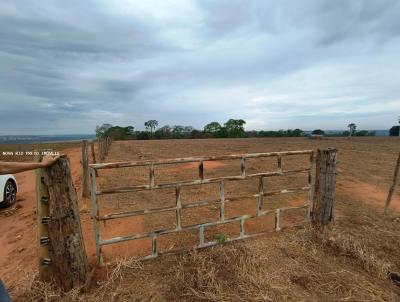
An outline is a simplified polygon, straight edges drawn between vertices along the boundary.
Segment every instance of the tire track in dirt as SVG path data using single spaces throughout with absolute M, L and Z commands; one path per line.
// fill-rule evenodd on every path
M 366 204 L 371 206 L 375 208 L 379 211 L 383 212 L 389 188 L 388 190 L 384 190 L 374 185 L 354 179 L 349 180 L 345 179 L 338 182 L 337 190 L 342 190 L 353 195 L 357 199 L 358 199 Z M 400 196 L 395 192 L 392 199 L 390 209 L 400 214 Z

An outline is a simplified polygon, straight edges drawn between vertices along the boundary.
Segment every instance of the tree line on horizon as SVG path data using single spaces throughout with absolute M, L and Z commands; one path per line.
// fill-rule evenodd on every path
M 274 131 L 270 130 L 250 131 L 245 131 L 244 126 L 247 122 L 242 119 L 230 119 L 221 125 L 219 122 L 211 122 L 204 126 L 203 130 L 198 130 L 191 126 L 175 125 L 171 126 L 167 125 L 157 128 L 159 124 L 157 120 L 149 120 L 144 123 L 145 130 L 135 130 L 133 126 L 128 126 L 124 127 L 108 124 L 103 124 L 100 126 L 96 126 L 96 137 L 99 138 L 108 136 L 115 140 L 128 140 L 135 139 L 139 140 L 160 139 L 186 139 L 215 138 L 234 138 L 257 137 L 301 137 L 309 135 L 300 128 Z M 365 130 L 357 131 L 354 122 L 348 125 L 349 130 L 338 133 L 325 133 L 325 131 L 320 129 L 316 129 L 311 132 L 312 135 L 335 136 L 341 137 L 362 136 L 375 136 L 375 132 Z

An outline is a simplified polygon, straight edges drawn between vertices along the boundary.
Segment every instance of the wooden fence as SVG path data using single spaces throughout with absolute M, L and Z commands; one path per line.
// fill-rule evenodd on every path
M 249 154 L 209 157 L 196 157 L 165 160 L 115 163 L 98 163 L 90 165 L 92 179 L 91 196 L 97 259 L 98 264 L 102 264 L 102 246 L 130 240 L 150 238 L 152 242 L 151 254 L 144 259 L 154 258 L 161 254 L 157 247 L 157 241 L 160 236 L 190 230 L 198 230 L 198 244 L 193 248 L 203 248 L 219 243 L 214 241 L 206 242 L 204 234 L 206 228 L 231 222 L 238 221 L 240 229 L 239 236 L 228 240 L 233 241 L 261 235 L 266 231 L 250 235 L 246 231 L 244 221 L 272 213 L 275 218 L 275 231 L 281 231 L 281 212 L 307 208 L 307 221 L 320 225 L 328 224 L 333 218 L 335 189 L 336 150 L 318 150 L 316 154 L 316 181 L 314 187 L 312 181 L 312 170 L 315 152 L 311 150 Z M 82 233 L 76 192 L 72 183 L 70 164 L 67 156 L 63 156 L 51 167 L 37 170 L 36 189 L 38 233 L 38 250 L 40 279 L 44 281 L 53 281 L 65 291 L 88 284 L 89 268 Z M 171 207 L 116 213 L 100 216 L 96 198 L 100 195 L 121 192 L 134 192 L 146 190 L 155 190 L 175 187 L 175 206 Z M 158 230 L 143 234 L 105 239 L 100 238 L 98 223 L 102 221 L 168 211 L 175 211 L 176 227 L 171 229 Z M 256 177 L 259 181 L 258 192 L 249 196 L 256 198 L 256 215 L 243 215 L 235 217 L 226 217 L 225 204 L 245 197 L 225 198 L 225 183 L 232 180 L 242 180 Z M 98 190 L 96 186 L 96 170 L 128 167 L 147 166 L 149 170 L 149 181 L 147 185 Z M 192 181 L 186 181 L 162 184 L 155 184 L 154 166 L 176 163 L 190 163 L 197 162 L 199 179 Z M 185 186 L 190 186 L 209 183 L 219 183 L 220 199 L 187 204 L 182 204 L 180 189 Z M 181 211 L 185 208 L 201 206 L 214 203 L 219 204 L 219 217 L 218 221 L 183 226 L 181 222 Z M 308 186 L 275 191 L 265 191 L 264 178 L 289 174 L 306 173 Z M 240 175 L 204 178 L 204 161 L 235 159 L 240 160 Z M 264 210 L 264 197 L 280 194 L 300 192 L 307 191 L 307 199 L 303 205 L 292 207 L 283 207 L 272 210 Z M 250 174 L 246 173 L 246 158 L 276 157 L 277 166 L 276 171 Z M 302 154 L 310 156 L 307 168 L 292 170 L 283 170 L 282 165 L 283 157 Z M 180 252 L 181 248 L 164 254 Z
M 236 221 L 240 222 L 239 237 L 226 240 L 233 241 L 263 235 L 266 231 L 254 234 L 247 234 L 245 228 L 245 221 L 272 213 L 275 218 L 275 231 L 281 231 L 281 212 L 307 208 L 307 221 L 322 225 L 329 223 L 333 219 L 335 184 L 336 150 L 329 149 L 317 151 L 317 179 L 314 199 L 318 204 L 313 206 L 312 199 L 313 188 L 312 177 L 312 169 L 314 161 L 314 151 L 310 150 L 262 153 L 220 156 L 179 158 L 173 159 L 110 163 L 90 164 L 92 185 L 91 191 L 92 209 L 96 247 L 97 263 L 103 266 L 102 246 L 138 239 L 150 238 L 152 243 L 151 254 L 142 259 L 149 259 L 154 258 L 161 254 L 168 254 L 180 252 L 184 249 L 179 249 L 161 253 L 157 247 L 157 241 L 160 236 L 190 230 L 198 230 L 198 244 L 192 248 L 197 249 L 219 244 L 215 241 L 205 242 L 204 232 L 206 228 Z M 167 188 L 175 188 L 175 206 L 114 213 L 100 216 L 97 197 L 101 195 L 149 190 L 157 190 Z M 101 238 L 98 222 L 102 221 L 171 211 L 175 212 L 176 220 L 174 228 L 157 230 L 141 234 L 136 234 L 105 239 Z M 96 182 L 96 171 L 103 169 L 114 169 L 144 166 L 149 168 L 149 179 L 147 184 L 105 189 L 98 190 Z M 182 163 L 198 163 L 198 179 L 195 180 L 156 184 L 154 170 L 155 166 Z M 219 183 L 220 197 L 216 200 L 201 201 L 188 204 L 182 204 L 181 195 L 181 188 L 187 186 L 202 185 L 200 184 Z M 205 206 L 211 204 L 219 204 L 219 219 L 216 221 L 183 226 L 181 222 L 181 209 Z M 268 177 L 289 175 L 298 173 L 306 173 L 308 186 L 303 187 L 291 188 L 275 191 L 265 191 L 264 184 L 264 179 Z M 233 159 L 240 160 L 240 175 L 234 175 L 211 178 L 204 178 L 204 162 L 209 161 L 231 160 Z M 307 191 L 307 199 L 302 206 L 285 207 L 271 210 L 264 210 L 264 197 L 281 194 L 293 193 Z M 235 180 L 242 180 L 252 178 L 259 178 L 259 188 L 256 194 L 225 198 L 225 182 Z M 257 198 L 255 215 L 248 214 L 235 217 L 225 217 L 225 203 L 239 200 L 250 197 Z M 253 158 L 262 158 L 265 157 L 276 157 L 276 171 L 246 174 L 246 160 Z M 282 164 L 283 158 L 292 155 L 309 155 L 309 162 L 306 168 L 283 171 Z M 313 210 L 313 220 L 311 218 Z
M 87 140 L 82 140 L 82 159 L 81 163 L 82 165 L 82 197 L 90 197 L 90 182 L 89 159 L 89 144 Z M 92 164 L 96 164 L 96 158 L 99 158 L 102 162 L 109 151 L 112 141 L 110 137 L 103 138 L 98 138 L 98 151 L 99 155 L 100 156 L 96 157 L 95 146 L 93 139 L 90 143 L 91 154 L 92 160 Z M 97 177 L 97 171 L 96 174 Z

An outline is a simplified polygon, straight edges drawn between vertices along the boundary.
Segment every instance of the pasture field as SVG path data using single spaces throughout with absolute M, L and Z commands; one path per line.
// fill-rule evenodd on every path
M 400 193 L 398 187 L 393 198 L 391 212 L 385 218 L 383 209 L 400 146 L 400 139 L 396 137 L 351 138 L 334 138 L 311 140 L 304 138 L 203 139 L 189 140 L 116 141 L 112 145 L 105 162 L 158 159 L 312 149 L 333 147 L 338 150 L 335 222 L 323 231 L 316 231 L 305 225 L 248 240 L 179 255 L 167 256 L 143 262 L 133 259 L 148 254 L 151 245 L 148 240 L 133 241 L 104 247 L 106 268 L 94 270 L 93 284 L 83 291 L 76 290 L 64 295 L 50 286 L 42 284 L 35 279 L 35 253 L 34 188 L 30 185 L 34 180 L 34 173 L 22 175 L 19 203 L 23 208 L 8 216 L 1 215 L 1 244 L 7 246 L 2 253 L 3 262 L 0 273 L 7 283 L 16 301 L 37 301 L 38 296 L 45 296 L 48 301 L 349 301 L 399 301 L 400 289 L 393 279 L 400 270 L 400 217 Z M 167 190 L 106 195 L 98 199 L 103 213 L 174 205 L 174 194 Z M 173 227 L 175 217 L 173 212 L 169 214 L 149 215 L 108 221 L 101 225 L 101 233 L 106 237 L 132 234 Z M 98 184 L 100 188 L 141 184 L 148 182 L 148 170 L 139 168 L 99 170 Z M 157 183 L 197 178 L 197 164 L 180 164 L 157 168 L 154 173 Z M 87 253 L 91 264 L 95 263 L 93 232 L 89 199 L 80 198 L 81 218 Z M 218 207 L 211 205 L 206 207 L 191 209 L 181 217 L 183 225 L 213 220 L 218 214 Z M 238 161 L 217 161 L 205 163 L 205 174 L 209 177 L 239 174 Z M 81 197 L 80 146 L 72 144 L 60 150 L 70 156 L 75 187 Z M 271 190 L 302 186 L 306 184 L 306 176 L 300 175 L 270 178 L 264 184 Z M 217 196 L 217 187 L 204 185 L 183 191 L 182 202 L 188 203 Z M 268 198 L 264 204 L 272 209 L 279 205 L 298 205 L 306 200 L 306 192 Z M 167 237 L 160 242 L 160 249 L 167 251 L 180 246 L 191 246 L 196 238 L 189 234 Z M 234 182 L 227 187 L 228 194 L 256 193 L 257 184 L 251 181 Z M 255 211 L 254 200 L 249 199 L 236 203 L 225 210 L 232 216 Z M 301 168 L 307 166 L 307 158 L 302 155 L 283 159 L 283 169 Z M 248 171 L 271 170 L 276 163 L 267 160 L 248 162 Z M 238 225 L 229 225 L 204 234 L 211 241 L 217 232 L 236 237 Z M 245 226 L 249 232 L 272 227 L 272 220 L 267 218 Z M 287 226 L 305 221 L 305 212 L 283 218 Z M 12 240 L 6 234 L 6 224 L 19 221 L 10 231 Z

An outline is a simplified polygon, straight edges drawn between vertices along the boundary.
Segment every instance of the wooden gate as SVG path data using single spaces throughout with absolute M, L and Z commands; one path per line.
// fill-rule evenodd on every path
M 146 160 L 130 162 L 100 163 L 90 165 L 92 185 L 91 191 L 92 213 L 93 218 L 97 260 L 98 265 L 103 265 L 102 246 L 114 244 L 126 241 L 150 238 L 152 243 L 151 254 L 141 259 L 149 259 L 154 258 L 161 254 L 177 253 L 185 249 L 177 249 L 173 251 L 160 252 L 157 247 L 157 241 L 160 236 L 185 231 L 198 230 L 198 242 L 193 248 L 203 248 L 218 244 L 219 240 L 206 241 L 204 234 L 206 228 L 238 221 L 240 227 L 239 236 L 232 238 L 226 238 L 228 242 L 262 235 L 269 231 L 264 231 L 251 234 L 246 233 L 245 221 L 269 214 L 273 214 L 275 218 L 275 231 L 281 231 L 281 213 L 285 211 L 306 208 L 306 213 L 305 221 L 310 222 L 312 206 L 312 169 L 314 161 L 314 150 L 308 150 L 296 151 L 259 153 L 203 157 L 193 157 L 158 160 Z M 170 207 L 162 207 L 100 215 L 97 197 L 102 195 L 150 190 L 157 190 L 166 188 L 175 189 L 175 205 Z M 155 230 L 141 234 L 135 234 L 104 239 L 100 233 L 99 222 L 114 219 L 121 219 L 134 216 L 141 216 L 154 213 L 171 212 L 175 212 L 175 227 L 173 228 Z M 104 169 L 122 169 L 128 167 L 148 167 L 149 174 L 148 183 L 139 185 L 102 189 L 98 189 L 96 183 L 97 170 Z M 156 183 L 155 167 L 164 165 L 179 164 L 183 163 L 198 163 L 198 178 L 194 180 L 163 183 Z M 187 186 L 196 186 L 211 183 L 219 184 L 219 198 L 215 200 L 200 201 L 187 204 L 182 204 L 181 189 Z M 215 221 L 182 226 L 182 209 L 205 206 L 211 204 L 219 205 L 219 219 Z M 287 175 L 301 173 L 306 174 L 307 182 L 306 186 L 269 191 L 265 190 L 265 178 Z M 271 210 L 264 209 L 265 197 L 275 195 L 300 192 L 302 191 L 308 192 L 304 204 L 297 206 L 282 207 Z M 205 162 L 214 161 L 223 161 L 226 160 L 238 160 L 238 174 L 209 178 L 205 178 Z M 258 178 L 258 191 L 253 194 L 226 198 L 225 187 L 226 182 L 249 179 Z M 234 217 L 226 217 L 225 204 L 250 197 L 255 199 L 256 214 L 247 214 Z M 266 158 L 276 158 L 276 167 L 271 171 L 252 173 L 246 173 L 246 160 Z M 307 166 L 299 169 L 283 169 L 283 158 L 294 155 L 307 155 Z

